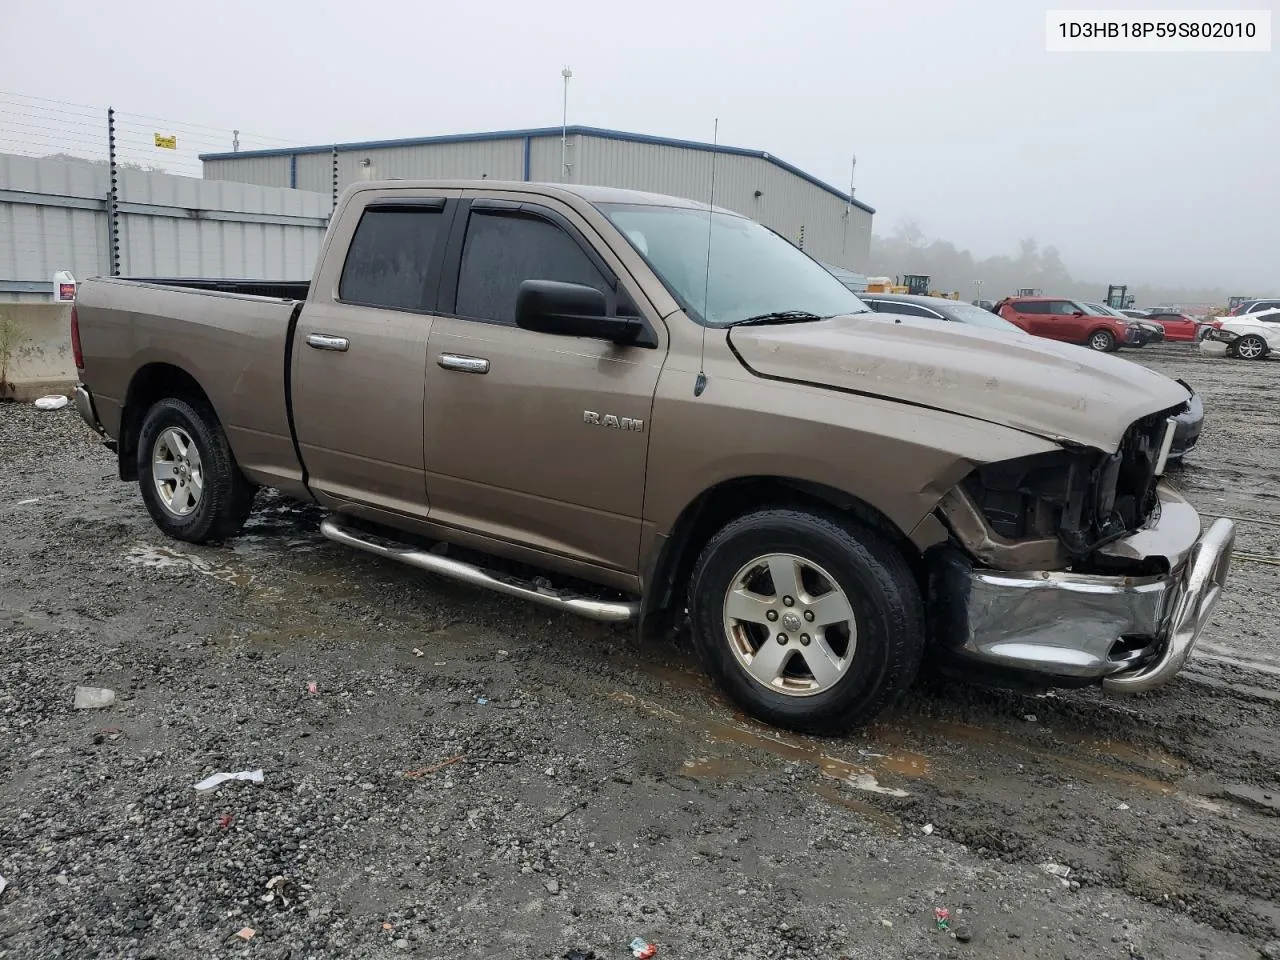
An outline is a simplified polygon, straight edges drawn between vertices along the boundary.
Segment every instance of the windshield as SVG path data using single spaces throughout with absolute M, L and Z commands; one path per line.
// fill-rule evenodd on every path
M 955 317 L 957 321 L 967 324 L 1007 332 L 1015 332 L 1025 334 L 1023 330 L 1004 318 L 983 308 L 962 302 L 957 301 L 948 303 L 945 310 Z
M 826 269 L 779 235 L 744 217 L 689 208 L 626 204 L 599 204 L 600 209 L 628 239 L 691 316 L 712 326 L 725 326 L 751 318 L 781 312 L 804 312 L 820 317 L 870 312 L 862 301 Z M 710 263 L 708 271 L 708 238 L 710 242 Z

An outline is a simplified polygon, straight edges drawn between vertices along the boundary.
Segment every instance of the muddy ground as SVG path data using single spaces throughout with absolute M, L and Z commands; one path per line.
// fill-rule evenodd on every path
M 814 741 L 748 722 L 708 686 L 677 642 L 636 643 L 630 633 L 506 601 L 328 544 L 317 536 L 318 513 L 263 494 L 247 535 L 221 548 L 195 548 L 166 540 L 152 527 L 134 487 L 115 481 L 113 460 L 71 412 L 0 404 L 0 876 L 0 957 L 561 957 L 572 948 L 621 959 L 636 935 L 656 943 L 661 958 L 1240 958 L 1280 955 L 1280 665 L 1276 615 L 1280 565 L 1242 559 L 1198 655 L 1182 678 L 1158 694 L 1119 700 L 1089 691 L 1035 696 L 924 682 L 876 726 L 850 739 Z M 1280 364 L 1201 360 L 1192 349 L 1166 344 L 1131 356 L 1191 383 L 1206 396 L 1207 430 L 1179 479 L 1204 512 L 1270 521 L 1241 524 L 1238 552 L 1257 559 L 1280 557 Z M 73 711 L 73 689 L 79 684 L 114 688 L 118 703 L 102 711 Z M 192 786 L 210 773 L 262 769 L 265 779 L 198 794 Z M 936 907 L 950 909 L 952 932 L 937 930 Z M 1044 870 L 1046 862 L 1071 870 L 1063 880 Z

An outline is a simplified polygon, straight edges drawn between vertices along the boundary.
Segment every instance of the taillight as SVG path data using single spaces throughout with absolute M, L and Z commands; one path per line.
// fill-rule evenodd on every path
M 73 359 L 77 370 L 83 370 L 84 366 L 80 335 L 77 307 L 73 305 L 71 311 L 71 342 L 73 354 Z

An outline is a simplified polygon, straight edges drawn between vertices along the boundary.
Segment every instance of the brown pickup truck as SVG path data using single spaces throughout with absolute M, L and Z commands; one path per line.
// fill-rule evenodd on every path
M 747 711 L 777 724 L 826 733 L 867 721 L 910 684 L 922 662 L 990 680 L 1145 692 L 1180 671 L 1221 592 L 1235 530 L 1227 520 L 1202 531 L 1198 513 L 1162 479 L 1176 417 L 1190 397 L 1184 386 L 1127 361 L 1021 335 L 874 313 L 814 259 L 748 218 L 681 199 L 609 189 L 481 181 L 361 183 L 342 196 L 310 284 L 100 279 L 82 284 L 72 321 L 79 411 L 118 453 L 120 478 L 138 481 L 147 510 L 167 535 L 199 543 L 236 536 L 261 485 L 327 508 L 326 537 L 434 573 L 604 621 L 686 619 L 708 669 Z

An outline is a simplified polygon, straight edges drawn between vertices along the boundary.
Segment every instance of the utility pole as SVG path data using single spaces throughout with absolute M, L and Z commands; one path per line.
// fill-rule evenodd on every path
M 979 280 L 975 280 L 974 282 L 976 289 L 976 299 L 981 301 L 981 293 L 982 285 L 983 281 Z
M 239 133 L 238 129 L 233 131 L 233 152 L 239 152 L 240 146 L 239 137 Z
M 567 102 L 569 82 L 572 77 L 572 70 L 566 65 L 561 72 L 564 84 L 562 118 L 562 149 L 561 182 L 567 181 L 569 166 L 567 159 Z

